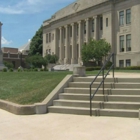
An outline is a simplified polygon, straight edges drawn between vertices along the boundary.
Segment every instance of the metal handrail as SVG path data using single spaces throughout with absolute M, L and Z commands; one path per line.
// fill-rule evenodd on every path
M 90 85 L 90 116 L 92 116 L 92 101 L 95 95 L 103 83 L 103 95 L 104 93 L 104 81 L 108 74 L 111 70 L 112 68 L 113 70 L 113 79 L 114 77 L 114 53 L 112 53 L 105 62 L 104 64 L 96 76 L 93 80 Z M 92 86 L 95 81 L 97 78 L 101 73 L 102 71 L 102 80 L 99 85 L 96 89 L 92 95 Z M 107 64 L 112 57 L 112 64 L 106 74 L 105 76 L 104 74 L 104 70 Z

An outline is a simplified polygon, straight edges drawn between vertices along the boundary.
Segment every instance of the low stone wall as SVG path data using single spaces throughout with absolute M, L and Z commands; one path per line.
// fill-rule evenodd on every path
M 53 100 L 58 98 L 59 94 L 60 93 L 64 91 L 64 88 L 68 86 L 68 83 L 72 81 L 73 80 L 73 76 L 71 75 L 67 75 L 58 85 L 47 97 L 42 103 L 36 103 L 32 105 L 21 105 L 13 103 L 8 101 L 0 100 L 0 109 L 2 109 L 17 115 L 28 115 L 39 114 L 43 114 L 47 113 L 47 110 L 48 106 L 52 105 L 53 104 Z
M 35 105 L 21 105 L 9 102 L 9 101 L 0 100 L 0 108 L 7 111 L 17 115 L 31 115 L 36 114 L 35 109 Z

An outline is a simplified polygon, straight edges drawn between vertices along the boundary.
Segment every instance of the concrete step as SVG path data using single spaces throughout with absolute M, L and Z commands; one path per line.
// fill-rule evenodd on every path
M 95 77 L 74 77 L 73 80 L 75 82 L 92 82 L 94 78 Z M 115 79 L 113 78 L 107 78 L 106 77 L 105 82 L 110 82 L 111 83 L 115 82 Z M 95 82 L 101 82 L 102 80 L 102 76 L 99 76 L 96 80 Z
M 110 83 L 105 83 L 104 87 L 107 88 L 127 88 L 132 89 L 130 88 L 135 89 L 140 89 L 140 83 L 114 83 L 116 84 Z M 90 84 L 90 82 L 70 82 L 69 85 L 69 87 L 76 87 L 85 88 L 89 88 Z M 98 87 L 100 83 L 95 82 L 92 86 L 92 88 L 94 88 Z M 102 88 L 102 85 L 101 86 Z
M 97 96 L 97 93 L 93 99 L 93 101 L 104 101 L 119 102 L 117 101 L 122 102 L 140 102 L 140 96 L 138 95 L 105 95 L 105 96 L 98 94 Z M 89 95 L 85 94 L 81 94 L 67 93 L 60 93 L 59 95 L 59 99 L 75 100 L 82 100 L 89 101 L 89 97 L 90 99 Z
M 129 82 L 134 83 L 140 83 L 140 78 L 116 78 L 118 77 L 112 78 L 108 78 L 108 76 L 105 80 L 105 82 L 120 82 L 131 83 Z M 90 76 L 86 77 L 74 77 L 73 80 L 75 82 L 92 82 L 95 76 Z M 96 80 L 96 82 L 101 82 L 102 78 L 102 76 L 99 76 Z
M 58 113 L 67 114 L 82 115 L 90 115 L 89 108 L 84 108 L 78 107 L 80 108 L 76 107 L 77 108 L 73 107 L 69 107 L 55 106 L 51 106 L 49 107 L 48 108 L 48 112 L 53 113 Z M 92 112 L 95 117 L 96 115 L 95 108 L 94 110 L 93 108 Z
M 125 88 L 121 89 L 119 88 L 115 89 L 105 88 L 104 94 L 105 92 L 105 94 L 118 95 L 140 95 L 140 89 L 127 89 L 129 88 L 123 89 Z M 89 88 L 81 88 L 71 87 L 67 87 L 69 88 L 65 88 L 64 91 L 66 93 L 76 93 L 85 94 L 89 94 L 89 90 L 90 92 Z M 101 87 L 97 92 L 97 94 L 103 94 L 103 91 Z M 92 88 L 92 94 L 96 89 L 97 88 Z
M 138 110 L 127 110 L 111 109 L 94 109 L 96 108 L 92 109 L 92 115 L 95 116 L 105 116 L 120 117 L 127 117 L 134 118 L 138 118 Z M 74 107 L 69 107 L 55 106 L 51 106 L 48 108 L 48 112 L 53 113 L 59 113 L 68 114 L 83 115 L 89 115 L 90 112 L 88 108 Z
M 99 108 L 103 109 L 101 108 L 108 109 L 119 109 L 134 110 L 139 110 L 140 106 L 140 103 L 136 102 L 138 103 L 132 102 L 107 102 L 93 101 L 92 104 L 92 108 Z M 53 105 L 56 106 L 65 106 L 74 107 L 78 107 L 89 108 L 90 106 L 90 105 L 89 101 L 75 100 L 63 100 L 59 99 L 61 100 L 54 100 Z
M 99 115 L 101 116 L 105 116 L 120 117 L 125 117 L 134 118 L 138 118 L 139 116 L 138 110 L 127 110 L 113 109 L 102 109 L 99 111 Z

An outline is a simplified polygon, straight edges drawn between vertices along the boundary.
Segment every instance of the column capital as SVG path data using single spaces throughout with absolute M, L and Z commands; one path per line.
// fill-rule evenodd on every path
M 58 28 L 61 30 L 62 28 L 62 26 Z
M 74 26 L 75 23 L 71 23 L 71 26 Z
M 89 18 L 86 18 L 85 21 L 89 21 Z
M 97 19 L 97 16 L 93 16 L 93 19 Z
M 81 24 L 82 23 L 81 19 L 79 22 L 78 20 L 78 24 Z
M 69 25 L 65 25 L 64 28 L 68 28 Z

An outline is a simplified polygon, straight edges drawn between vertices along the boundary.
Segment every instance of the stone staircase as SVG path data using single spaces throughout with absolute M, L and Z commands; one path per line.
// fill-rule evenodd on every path
M 93 116 L 105 116 L 126 117 L 139 118 L 140 100 L 140 78 L 106 78 L 105 83 L 105 91 L 103 96 L 103 92 L 101 87 L 99 90 L 92 101 L 92 112 Z M 53 101 L 53 106 L 48 107 L 48 112 L 55 113 L 75 114 L 78 115 L 90 115 L 89 106 L 90 106 L 89 101 L 89 86 L 91 82 L 93 79 L 93 77 L 73 77 L 73 82 L 69 82 L 69 86 L 68 87 L 64 89 L 64 93 L 60 93 L 59 95 L 59 99 Z M 102 79 L 101 77 L 96 80 L 92 87 L 92 92 L 96 90 L 97 85 L 99 85 L 99 84 Z

